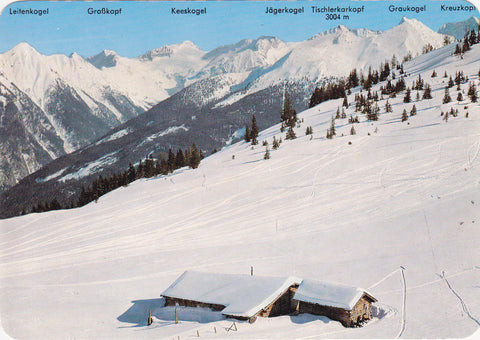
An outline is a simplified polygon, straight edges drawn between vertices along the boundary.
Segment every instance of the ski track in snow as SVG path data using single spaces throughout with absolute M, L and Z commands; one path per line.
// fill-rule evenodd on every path
M 468 149 L 467 154 L 468 161 L 466 167 L 467 165 L 470 169 L 471 168 L 473 167 L 473 163 L 477 160 L 478 156 L 480 153 L 480 141 L 476 141 L 476 142 L 472 144 L 470 148 Z M 477 149 L 476 150 L 476 151 L 473 150 Z
M 463 310 L 470 319 L 480 326 L 480 321 L 472 316 L 469 310 L 467 305 L 460 295 L 455 291 L 446 277 L 444 271 L 441 272 L 443 273 L 439 276 L 443 279 L 447 285 L 450 291 L 457 297 L 461 304 Z
M 406 324 L 406 312 L 407 292 L 407 286 L 405 277 L 404 273 L 405 269 L 404 267 L 401 267 L 401 272 L 403 291 L 403 296 L 402 311 L 401 328 L 396 338 L 400 338 L 403 334 L 405 330 Z
M 367 290 L 370 290 L 374 288 L 392 276 L 396 273 L 402 269 L 399 268 L 395 270 L 388 274 L 384 277 L 378 281 L 367 288 Z

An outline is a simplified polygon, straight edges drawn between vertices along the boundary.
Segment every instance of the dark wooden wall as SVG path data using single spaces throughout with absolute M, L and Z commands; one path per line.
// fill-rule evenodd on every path
M 195 301 L 176 298 L 164 296 L 165 300 L 165 306 L 175 306 L 178 304 L 179 306 L 192 307 L 196 307 L 209 308 L 215 311 L 219 311 L 223 310 L 226 306 L 217 304 L 212 304 Z
M 320 315 L 325 316 L 333 320 L 339 321 L 346 327 L 352 327 L 353 325 L 350 318 L 350 313 L 346 310 L 341 308 L 337 308 L 333 307 L 316 304 L 300 301 L 299 302 L 299 313 L 308 313 L 316 315 Z

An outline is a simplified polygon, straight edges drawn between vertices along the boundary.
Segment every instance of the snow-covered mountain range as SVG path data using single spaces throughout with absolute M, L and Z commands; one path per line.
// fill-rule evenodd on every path
M 438 33 L 449 35 L 454 37 L 458 40 L 464 39 L 465 34 L 473 30 L 477 33 L 479 31 L 480 19 L 474 16 L 464 21 L 452 23 L 447 23 L 443 25 L 438 31 Z
M 367 120 L 365 115 L 355 110 L 355 96 L 360 95 L 361 87 L 353 88 L 347 99 L 346 118 L 335 119 L 336 136 L 331 139 L 324 138 L 338 109 L 342 109 L 343 99 L 330 100 L 299 113 L 300 127 L 295 128 L 297 139 L 286 141 L 278 123 L 261 131 L 257 147 L 241 140 L 204 159 L 196 169 L 181 168 L 171 175 L 139 180 L 105 195 L 81 208 L 22 216 L 0 221 L 0 308 L 2 325 L 12 338 L 152 339 L 193 338 L 225 339 L 406 338 L 464 338 L 479 330 L 480 300 L 480 208 L 480 138 L 480 105 L 469 98 L 469 86 L 479 83 L 480 43 L 461 57 L 454 55 L 455 45 L 451 44 L 404 63 L 407 87 L 420 78 L 430 85 L 432 98 L 421 99 L 425 90 L 412 91 L 411 102 L 405 103 L 406 90 L 393 97 L 379 94 L 386 81 L 372 86 L 371 93 L 378 92 L 378 121 Z M 202 308 L 164 307 L 160 294 L 185 270 L 232 274 L 249 274 L 252 266 L 258 276 L 295 276 L 337 282 L 367 289 L 378 301 L 374 304 L 373 319 L 360 328 L 347 328 L 325 317 L 305 314 L 259 319 L 253 324 L 231 320 L 214 311 Z M 453 101 L 444 102 L 448 76 L 460 73 L 469 79 L 448 90 Z M 130 129 L 123 128 L 98 141 L 102 144 L 133 137 Z M 65 171 L 42 174 L 54 186 L 66 175 L 71 163 L 65 163 Z M 116 156 L 105 152 L 89 169 Z M 284 139 L 277 150 L 272 149 L 273 137 Z M 412 112 L 414 104 L 417 111 L 402 122 L 402 111 Z M 184 133 L 188 125 L 161 132 Z M 263 140 L 270 146 L 270 159 L 263 159 L 266 151 Z M 358 123 L 348 123 L 350 115 L 359 117 Z M 314 134 L 305 136 L 305 128 L 311 126 Z M 150 310 L 153 324 L 147 325 Z M 153 119 L 154 110 L 144 114 Z M 393 110 L 387 113 L 387 100 Z M 455 112 L 446 120 L 446 112 Z
M 397 26 L 383 32 L 364 29 L 352 30 L 344 26 L 340 26 L 301 42 L 286 43 L 275 37 L 263 37 L 243 40 L 233 45 L 222 46 L 207 53 L 189 41 L 152 50 L 136 58 L 127 58 L 106 50 L 87 59 L 75 53 L 71 55 L 42 55 L 25 42 L 0 56 L 1 82 L 4 87 L 15 87 L 35 105 L 35 112 L 23 113 L 26 117 L 36 115 L 28 124 L 41 123 L 36 130 L 36 139 L 43 140 L 42 131 L 52 131 L 60 141 L 53 150 L 38 144 L 49 157 L 37 157 L 35 152 L 28 150 L 28 142 L 25 138 L 14 153 L 31 155 L 26 161 L 24 157 L 12 157 L 2 152 L 3 163 L 0 167 L 2 186 L 8 187 L 60 155 L 73 152 L 95 141 L 116 127 L 166 99 L 176 95 L 175 108 L 162 105 L 164 111 L 182 111 L 181 106 L 188 102 L 195 107 L 188 119 L 202 111 L 217 108 L 221 113 L 236 111 L 244 118 L 235 117 L 231 120 L 222 122 L 228 129 L 221 137 L 202 147 L 221 146 L 251 117 L 251 107 L 245 107 L 248 97 L 275 90 L 287 82 L 295 88 L 293 95 L 304 109 L 314 85 L 329 79 L 346 76 L 351 69 L 365 70 L 395 56 L 400 60 L 409 53 L 414 56 L 422 53 L 426 43 L 436 48 L 443 45 L 445 36 L 435 32 L 417 20 L 404 18 Z M 188 123 L 172 113 L 169 122 L 162 125 L 162 130 Z M 0 150 L 15 148 L 14 136 L 5 138 L 10 147 L 2 146 Z M 272 108 L 258 102 L 256 110 L 262 112 Z M 15 103 L 12 96 L 2 98 L 5 103 Z M 281 98 L 275 98 L 273 107 L 278 109 Z M 277 121 L 264 118 L 265 127 Z M 139 140 L 150 136 L 138 135 Z M 18 124 L 26 124 L 21 118 Z

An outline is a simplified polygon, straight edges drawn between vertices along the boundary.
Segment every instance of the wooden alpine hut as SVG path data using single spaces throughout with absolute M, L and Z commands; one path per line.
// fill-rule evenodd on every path
M 192 271 L 186 271 L 168 288 L 161 294 L 165 299 L 165 306 L 180 306 L 209 308 L 215 311 L 220 311 L 227 317 L 254 322 L 257 316 L 268 317 L 289 314 L 295 311 L 295 306 L 293 302 L 293 296 L 301 281 L 302 280 L 294 277 L 274 277 L 209 273 Z
M 371 294 L 359 288 L 319 281 L 314 280 L 304 279 L 298 288 L 293 298 L 298 312 L 326 316 L 331 319 L 339 321 L 346 327 L 355 327 L 360 326 L 363 322 L 372 318 L 372 303 L 378 301 Z

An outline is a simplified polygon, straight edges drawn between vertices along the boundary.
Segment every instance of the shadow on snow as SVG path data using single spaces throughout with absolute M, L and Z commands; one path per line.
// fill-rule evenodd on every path
M 148 325 L 149 310 L 154 320 L 155 327 L 164 326 L 175 324 L 175 313 L 179 322 L 185 321 L 189 322 L 208 323 L 227 319 L 220 312 L 216 312 L 206 308 L 200 308 L 177 306 L 179 307 L 169 306 L 164 306 L 165 302 L 164 298 L 157 298 L 153 299 L 137 300 L 132 301 L 133 305 L 121 315 L 117 319 L 118 321 L 132 324 L 134 325 L 126 327 L 142 327 Z

